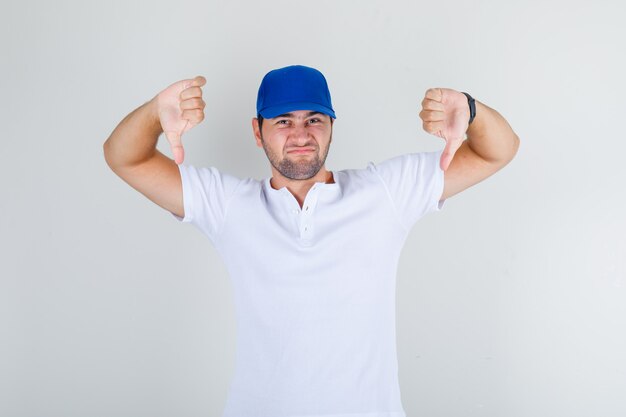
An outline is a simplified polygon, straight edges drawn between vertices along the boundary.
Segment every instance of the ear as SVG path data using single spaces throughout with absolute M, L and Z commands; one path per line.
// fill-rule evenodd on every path
M 262 147 L 261 134 L 259 127 L 258 119 L 255 117 L 256 118 L 252 118 L 252 125 L 253 133 L 255 138 L 256 144 L 258 147 Z

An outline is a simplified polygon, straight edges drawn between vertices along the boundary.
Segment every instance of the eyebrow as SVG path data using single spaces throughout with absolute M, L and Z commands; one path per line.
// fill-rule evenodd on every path
M 277 118 L 282 118 L 280 117 L 289 118 L 294 118 L 294 117 L 293 113 L 285 113 L 274 117 Z M 316 111 L 311 111 L 307 113 L 306 117 L 310 117 L 314 115 L 322 115 L 323 113 Z

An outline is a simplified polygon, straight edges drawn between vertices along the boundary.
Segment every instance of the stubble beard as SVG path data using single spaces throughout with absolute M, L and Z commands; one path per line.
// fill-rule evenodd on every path
M 283 158 L 275 153 L 266 144 L 262 136 L 261 137 L 263 148 L 272 166 L 282 175 L 287 178 L 294 180 L 305 180 L 314 177 L 319 171 L 325 163 L 332 139 L 332 131 L 331 133 L 328 144 L 325 149 L 322 149 L 322 156 L 316 151 L 313 159 L 303 159 L 305 158 L 294 160 L 286 158 L 288 157 Z

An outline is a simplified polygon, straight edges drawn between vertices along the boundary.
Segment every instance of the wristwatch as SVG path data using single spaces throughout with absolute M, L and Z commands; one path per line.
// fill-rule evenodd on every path
M 476 115 L 476 110 L 475 101 L 468 93 L 464 92 L 462 92 L 467 98 L 468 99 L 468 103 L 470 110 L 470 116 L 469 123 L 467 124 L 471 124 L 474 119 Z

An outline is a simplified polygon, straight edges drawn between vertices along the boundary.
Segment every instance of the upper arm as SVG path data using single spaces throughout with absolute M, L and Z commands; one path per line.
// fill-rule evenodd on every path
M 131 186 L 152 201 L 163 208 L 180 217 L 184 217 L 184 212 L 182 182 L 178 166 L 173 160 L 156 150 L 154 156 L 136 165 L 125 167 L 118 167 L 112 168 L 116 174 Z
M 502 168 L 507 163 L 502 163 L 490 162 L 482 158 L 471 149 L 466 139 L 455 153 L 453 158 L 448 168 L 444 173 L 444 186 L 441 200 L 444 200 L 482 181 Z
M 442 207 L 439 197 L 442 193 L 444 182 L 443 172 L 439 166 L 441 151 L 402 154 L 386 160 L 378 164 L 369 163 L 368 169 L 376 173 L 382 182 L 387 195 L 391 201 L 396 215 L 402 224 L 408 231 L 414 223 L 423 216 L 434 211 L 439 211 Z

